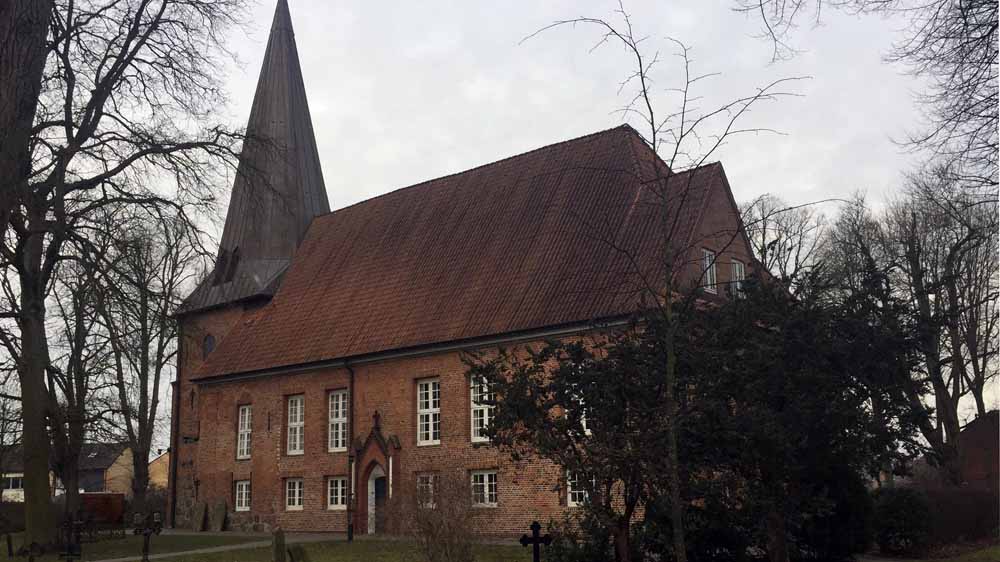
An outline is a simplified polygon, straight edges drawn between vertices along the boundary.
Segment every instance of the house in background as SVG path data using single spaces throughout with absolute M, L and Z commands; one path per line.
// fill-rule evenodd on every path
M 128 445 L 123 443 L 96 443 L 84 445 L 80 459 L 80 489 L 84 492 L 98 492 L 121 493 L 128 497 L 132 497 L 132 483 L 133 477 L 132 452 Z
M 962 487 L 974 489 L 1000 491 L 1000 410 L 993 410 L 976 418 L 964 426 L 960 432 L 961 448 L 959 460 L 963 477 Z M 937 490 L 949 486 L 937 467 L 925 457 L 921 457 L 914 462 L 909 476 L 895 479 L 895 485 L 919 488 L 926 490 Z
M 80 492 L 104 492 L 121 493 L 128 497 L 132 495 L 131 489 L 133 474 L 131 449 L 125 443 L 93 443 L 83 445 L 79 462 L 80 468 Z M 20 446 L 10 448 L 4 453 L 0 473 L 0 485 L 2 485 L 2 502 L 24 502 L 23 479 L 23 451 Z M 53 495 L 60 495 L 64 491 L 61 483 L 50 470 L 50 487 L 53 491 Z
M 148 471 L 149 479 L 149 487 L 154 488 L 167 489 L 168 485 L 168 481 L 170 458 L 169 450 L 158 456 L 149 463 Z

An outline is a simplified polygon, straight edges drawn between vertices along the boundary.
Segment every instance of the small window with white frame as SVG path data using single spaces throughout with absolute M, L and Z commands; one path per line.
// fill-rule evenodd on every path
M 497 472 L 494 470 L 486 471 L 472 471 L 471 476 L 472 500 L 473 506 L 480 507 L 495 507 L 498 505 L 497 488 Z
M 235 483 L 235 511 L 240 512 L 245 512 L 250 511 L 251 505 L 251 480 L 242 480 Z
M 287 454 L 292 455 L 300 455 L 304 453 L 304 395 L 296 395 L 288 398 L 287 403 L 288 420 L 287 437 Z
M 438 486 L 438 475 L 434 473 L 424 473 L 416 475 L 416 481 L 417 503 L 420 508 L 432 509 L 436 507 L 436 497 Z
M 252 405 L 241 405 L 238 410 L 238 428 L 237 451 L 236 458 L 242 460 L 249 459 L 251 455 L 252 429 Z
M 702 259 L 703 257 L 704 285 L 704 290 L 709 293 L 716 294 L 717 290 L 716 259 L 716 253 L 708 249 L 703 249 Z
M 476 443 L 489 442 L 486 431 L 492 419 L 493 413 L 493 406 L 487 403 L 493 399 L 493 396 L 486 380 L 481 378 L 473 380 L 471 387 L 471 441 Z
M 440 444 L 440 381 L 436 378 L 419 380 L 417 386 L 418 393 L 417 400 L 418 433 L 417 440 L 418 446 Z
M 588 494 L 581 484 L 578 475 L 571 471 L 567 470 L 566 477 L 566 482 L 567 486 L 566 497 L 568 507 L 580 507 L 585 504 L 588 499 Z
M 346 510 L 347 502 L 347 477 L 333 477 L 328 479 L 327 500 L 327 510 Z
M 329 393 L 328 404 L 328 417 L 329 421 L 328 434 L 328 452 L 342 452 L 347 450 L 348 399 L 348 391 L 345 389 L 334 391 Z
M 733 258 L 732 262 L 731 281 L 732 293 L 735 297 L 739 297 L 743 296 L 743 286 L 745 279 L 745 264 Z
M 285 501 L 285 507 L 287 511 L 302 511 L 304 504 L 304 481 L 300 478 L 290 478 L 286 480 Z

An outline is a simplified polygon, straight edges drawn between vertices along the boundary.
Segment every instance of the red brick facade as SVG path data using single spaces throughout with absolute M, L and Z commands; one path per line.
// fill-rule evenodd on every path
M 412 497 L 416 473 L 431 473 L 467 481 L 475 470 L 497 470 L 498 506 L 473 509 L 478 527 L 491 536 L 521 534 L 533 520 L 545 521 L 562 516 L 565 509 L 560 469 L 542 460 L 514 464 L 492 446 L 471 442 L 471 393 L 459 350 L 300 373 L 205 385 L 190 385 L 183 376 L 199 363 L 205 323 L 220 329 L 220 315 L 213 315 L 203 324 L 198 318 L 186 321 L 182 376 L 178 387 L 179 409 L 176 488 L 176 526 L 187 526 L 196 503 L 225 501 L 229 507 L 231 527 L 240 528 L 258 524 L 298 531 L 346 531 L 349 512 L 327 509 L 326 480 L 331 477 L 351 477 L 351 461 L 355 460 L 354 504 L 350 510 L 358 533 L 368 531 L 368 476 L 377 464 L 386 475 L 393 496 Z M 440 445 L 417 445 L 416 381 L 432 377 L 440 380 L 441 434 Z M 347 452 L 328 452 L 328 393 L 351 386 L 351 369 L 354 373 L 351 444 Z M 286 454 L 288 396 L 303 395 L 305 408 L 304 454 L 295 456 Z M 253 405 L 251 459 L 236 460 L 237 414 L 240 405 Z M 304 480 L 304 505 L 301 511 L 285 510 L 284 481 L 290 477 Z M 235 481 L 251 480 L 252 502 L 250 513 L 233 512 Z M 375 412 L 380 415 L 380 431 L 374 431 Z

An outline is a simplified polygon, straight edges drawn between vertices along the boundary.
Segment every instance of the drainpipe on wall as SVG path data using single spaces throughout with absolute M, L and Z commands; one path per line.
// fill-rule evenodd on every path
M 179 461 L 179 450 L 180 400 L 181 367 L 184 361 L 184 348 L 183 344 L 184 338 L 183 329 L 178 319 L 177 338 L 177 360 L 176 380 L 171 382 L 172 397 L 171 395 L 172 408 L 171 431 L 170 444 L 168 449 L 170 456 L 168 478 L 168 506 L 167 523 L 170 528 L 175 527 L 177 492 L 177 469 Z
M 355 505 L 355 498 L 356 462 L 354 449 L 355 415 L 355 372 L 349 363 L 345 361 L 345 367 L 349 373 L 349 418 L 348 422 L 349 428 L 349 438 L 348 443 L 349 448 L 348 467 L 349 477 L 347 504 L 347 539 L 349 542 L 353 541 L 354 528 L 353 523 L 354 513 L 356 512 Z

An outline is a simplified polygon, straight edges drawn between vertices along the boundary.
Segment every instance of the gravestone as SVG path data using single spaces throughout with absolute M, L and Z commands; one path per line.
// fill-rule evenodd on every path
M 197 532 L 206 531 L 207 505 L 204 501 L 198 501 L 195 505 L 191 521 L 191 529 Z
M 225 524 L 227 512 L 227 503 L 223 500 L 217 502 L 213 505 L 209 514 L 209 530 L 216 532 L 220 532 L 225 530 Z
M 286 556 L 285 537 L 284 532 L 280 527 L 276 527 L 272 535 L 272 562 L 286 562 Z

